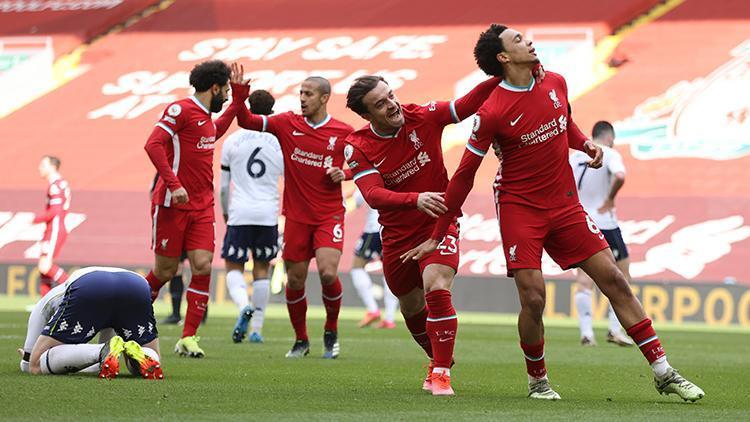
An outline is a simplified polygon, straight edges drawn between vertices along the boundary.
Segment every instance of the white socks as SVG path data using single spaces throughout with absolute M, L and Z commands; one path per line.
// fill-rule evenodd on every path
M 233 301 L 238 307 L 241 310 L 250 303 L 249 302 L 245 280 L 242 272 L 238 270 L 232 270 L 227 273 L 226 280 L 228 290 Z
M 581 338 L 585 337 L 590 339 L 594 338 L 593 326 L 592 303 L 592 291 L 587 289 L 588 290 L 576 292 L 575 297 L 575 301 L 579 319 Z
M 620 323 L 614 310 L 610 303 L 608 312 L 609 326 L 609 331 L 613 334 L 622 334 L 622 328 Z
M 253 288 L 252 303 L 254 310 L 253 316 L 251 320 L 251 327 L 253 332 L 261 334 L 264 321 L 265 308 L 266 308 L 269 300 L 270 288 L 270 279 L 258 279 L 253 282 Z
M 357 292 L 368 312 L 374 313 L 379 311 L 379 309 L 372 292 L 372 282 L 368 273 L 362 268 L 353 268 L 351 271 L 352 282 Z
M 131 366 L 131 359 L 125 359 L 126 366 L 132 376 L 141 377 L 142 375 L 140 371 L 140 367 L 136 366 Z M 160 357 L 158 353 L 153 349 L 141 346 L 145 355 L 149 357 L 157 362 L 160 362 Z
M 73 372 L 77 372 L 82 369 L 87 368 L 95 364 L 98 366 L 100 353 L 103 346 L 102 344 L 63 344 L 52 348 L 42 354 L 40 360 L 41 370 L 43 374 L 65 374 Z
M 656 377 L 661 379 L 666 375 L 671 367 L 666 358 L 666 356 L 662 356 L 652 363 L 651 364 L 652 369 Z
M 389 288 L 384 277 L 383 281 L 384 299 L 384 313 L 383 320 L 390 322 L 395 322 L 395 316 L 399 306 L 399 301 L 397 297 L 393 294 Z

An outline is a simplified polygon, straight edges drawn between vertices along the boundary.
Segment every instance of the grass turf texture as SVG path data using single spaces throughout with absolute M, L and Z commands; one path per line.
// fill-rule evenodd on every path
M 20 373 L 15 349 L 24 342 L 27 314 L 22 308 L 29 300 L 0 298 L 0 344 L 0 419 L 71 419 L 83 417 L 115 419 L 156 418 L 178 420 L 240 419 L 371 420 L 560 420 L 600 420 L 610 417 L 632 420 L 703 420 L 707 419 L 746 420 L 750 414 L 750 401 L 743 374 L 750 373 L 748 330 L 718 330 L 705 327 L 657 327 L 671 363 L 704 389 L 708 396 L 695 404 L 684 403 L 675 396 L 658 396 L 653 386 L 651 371 L 636 348 L 621 348 L 604 343 L 605 328 L 598 324 L 599 347 L 585 348 L 579 345 L 578 332 L 571 321 L 551 321 L 546 328 L 546 360 L 553 387 L 563 396 L 561 402 L 542 402 L 526 399 L 526 375 L 513 317 L 461 314 L 453 379 L 457 397 L 433 397 L 420 390 L 426 360 L 399 320 L 397 330 L 356 329 L 356 321 L 364 311 L 344 308 L 340 325 L 341 357 L 334 361 L 322 360 L 322 309 L 310 308 L 308 330 L 311 336 L 311 355 L 301 360 L 287 360 L 283 356 L 293 343 L 292 331 L 282 306 L 270 307 L 262 345 L 231 342 L 234 309 L 230 306 L 210 306 L 208 324 L 199 328 L 206 359 L 179 358 L 171 352 L 182 327 L 160 325 L 165 381 L 146 381 L 125 375 L 110 382 L 85 375 L 35 376 Z M 166 307 L 159 303 L 157 317 L 166 315 Z

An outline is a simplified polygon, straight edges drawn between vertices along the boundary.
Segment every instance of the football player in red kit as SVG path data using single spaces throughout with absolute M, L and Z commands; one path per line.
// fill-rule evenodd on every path
M 305 286 L 310 260 L 315 258 L 322 287 L 322 297 L 326 310 L 323 358 L 337 358 L 340 350 L 337 325 L 342 295 L 342 286 L 337 273 L 343 246 L 345 212 L 341 187 L 341 181 L 351 178 L 349 171 L 342 171 L 344 140 L 352 130 L 351 126 L 331 117 L 326 110 L 331 91 L 328 79 L 312 76 L 303 81 L 300 91 L 301 115 L 289 112 L 268 116 L 251 114 L 243 105 L 237 115 L 238 124 L 246 129 L 271 133 L 279 139 L 284 159 L 284 188 L 282 214 L 286 216 L 283 253 L 287 272 L 286 302 L 291 323 L 295 332 L 295 343 L 286 356 L 292 358 L 303 357 L 309 353 L 309 342 L 306 325 L 307 304 Z M 232 90 L 248 92 L 250 86 L 232 83 Z
M 45 223 L 46 226 L 41 244 L 41 252 L 38 264 L 40 276 L 40 296 L 45 296 L 53 286 L 65 282 L 68 277 L 67 273 L 54 262 L 61 250 L 67 236 L 67 231 L 65 227 L 65 217 L 70 206 L 71 194 L 68 182 L 61 177 L 59 169 L 61 163 L 59 158 L 47 155 L 43 157 L 39 164 L 39 170 L 40 176 L 48 181 L 47 198 L 47 205 L 44 213 L 35 215 L 33 224 Z
M 442 133 L 445 126 L 459 122 L 474 113 L 498 84 L 500 78 L 492 78 L 480 84 L 466 95 L 454 101 L 433 101 L 425 105 L 401 104 L 387 82 L 380 76 L 363 76 L 354 81 L 347 94 L 347 107 L 371 123 L 348 136 L 345 156 L 356 183 L 368 204 L 380 213 L 379 221 L 382 225 L 383 261 L 384 275 L 391 290 L 399 299 L 406 324 L 413 337 L 431 359 L 428 374 L 422 386 L 434 395 L 453 395 L 450 378 L 457 325 L 457 316 L 452 304 L 450 291 L 459 261 L 459 229 L 454 220 L 443 235 L 437 250 L 417 261 L 401 262 L 400 255 L 429 237 L 437 216 L 445 211 L 442 194 L 448 182 L 442 151 Z
M 145 148 L 160 177 L 155 186 L 152 197 L 152 249 L 155 255 L 155 264 L 153 269 L 146 277 L 152 289 L 152 299 L 156 298 L 162 285 L 173 278 L 184 249 L 187 253 L 191 268 L 191 280 L 186 296 L 188 306 L 181 339 L 176 344 L 175 351 L 183 356 L 202 357 L 206 354 L 199 346 L 196 331 L 205 313 L 208 300 L 212 258 L 215 244 L 214 221 L 213 158 L 216 141 L 226 132 L 238 109 L 246 97 L 236 101 L 214 122 L 212 113 L 221 112 L 222 104 L 228 99 L 230 68 L 223 61 L 214 60 L 197 64 L 190 73 L 190 83 L 195 89 L 195 95 L 169 104 L 148 139 Z
M 485 154 L 494 142 L 499 145 L 501 164 L 495 184 L 497 212 L 509 276 L 515 277 L 521 305 L 518 327 L 529 380 L 529 398 L 558 400 L 561 396 L 550 387 L 544 362 L 543 313 L 545 302 L 545 288 L 541 267 L 542 248 L 564 269 L 579 267 L 590 276 L 609 299 L 620 321 L 652 366 L 657 390 L 664 394 L 675 393 L 685 400 L 695 401 L 705 396 L 701 389 L 678 374 L 667 362 L 666 355 L 649 319 L 615 261 L 603 235 L 580 205 L 571 168 L 568 164 L 568 148 L 583 151 L 591 157 L 590 167 L 600 167 L 602 162 L 602 149 L 585 136 L 572 120 L 566 81 L 561 75 L 549 72 L 543 82 L 537 83 L 532 76 L 532 69 L 538 61 L 533 44 L 519 32 L 494 23 L 480 37 L 473 51 L 478 64 L 485 73 L 503 78 L 476 115 L 472 134 L 459 166 L 446 191 L 447 213 L 440 217 L 429 240 L 405 255 L 409 259 L 417 259 L 435 250 L 446 233 L 450 233 L 453 222 L 472 187 L 475 174 Z

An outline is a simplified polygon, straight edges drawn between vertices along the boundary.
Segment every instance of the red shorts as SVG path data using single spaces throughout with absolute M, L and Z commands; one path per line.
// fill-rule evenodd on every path
M 423 240 L 418 243 L 411 244 L 405 247 L 383 245 L 383 255 L 382 259 L 384 276 L 388 286 L 395 296 L 400 297 L 409 293 L 415 288 L 424 289 L 422 274 L 425 268 L 431 264 L 439 264 L 448 266 L 457 271 L 460 255 L 459 229 L 455 224 L 450 224 L 445 236 L 435 251 L 416 262 L 412 261 L 403 264 L 400 255 L 421 244 Z
M 512 276 L 515 269 L 541 269 L 542 250 L 546 250 L 552 259 L 564 270 L 575 266 L 601 250 L 609 248 L 604 236 L 579 203 L 569 206 L 548 210 L 544 210 L 513 203 L 501 203 L 497 209 L 503 246 L 508 270 L 508 277 Z
M 201 250 L 214 251 L 215 243 L 215 224 L 213 207 L 200 210 L 184 210 L 152 204 L 152 243 L 151 248 L 156 254 L 169 257 L 180 257 L 184 251 Z
M 282 256 L 285 260 L 293 262 L 303 262 L 312 259 L 315 255 L 315 250 L 325 247 L 337 249 L 340 251 L 343 249 L 344 231 L 344 220 L 342 216 L 337 219 L 332 217 L 329 221 L 316 225 L 307 224 L 288 219 L 286 219 L 284 230 L 284 244 Z
M 54 260 L 58 256 L 67 237 L 67 232 L 64 223 L 64 216 L 57 216 L 47 223 L 47 226 L 41 242 L 41 251 L 40 255 L 45 256 L 51 256 Z

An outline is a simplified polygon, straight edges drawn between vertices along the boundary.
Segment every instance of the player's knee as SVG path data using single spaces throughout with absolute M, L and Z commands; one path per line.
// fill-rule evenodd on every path
M 440 274 L 433 277 L 425 283 L 425 293 L 428 293 L 439 290 L 450 290 L 452 285 L 453 277 L 446 274 Z
M 522 298 L 521 303 L 522 308 L 533 315 L 541 317 L 543 313 L 545 305 L 545 298 L 543 292 L 532 291 L 525 294 L 525 298 Z
M 198 258 L 192 264 L 192 268 L 193 272 L 197 275 L 207 275 L 211 273 L 211 260 L 207 258 Z
M 319 271 L 320 280 L 322 284 L 326 285 L 330 284 L 334 282 L 338 276 L 335 268 L 324 268 Z

